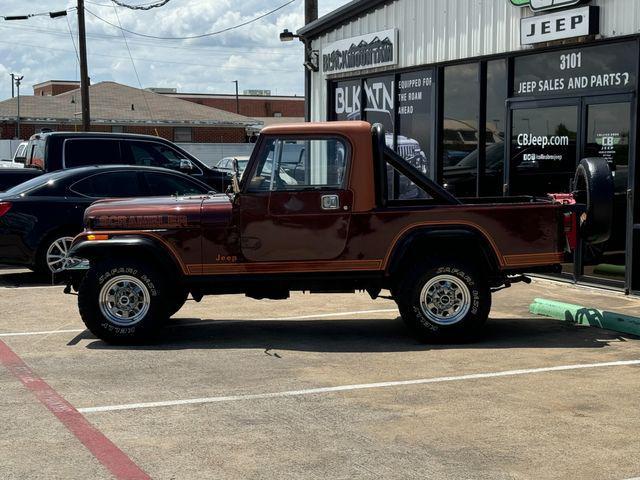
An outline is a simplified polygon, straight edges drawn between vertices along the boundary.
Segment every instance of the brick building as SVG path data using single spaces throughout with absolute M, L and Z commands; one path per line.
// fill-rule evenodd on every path
M 275 123 L 287 122 L 295 123 L 304 121 L 305 109 L 305 102 L 304 97 L 294 96 L 252 95 L 239 95 L 236 102 L 236 94 L 213 94 L 183 93 L 177 92 L 172 89 L 149 89 L 164 96 L 177 98 L 202 105 L 235 113 L 239 109 L 239 114 L 259 120 L 266 126 Z
M 262 125 L 259 120 L 208 106 L 162 95 L 112 82 L 102 82 L 89 86 L 92 131 L 136 133 L 156 135 L 178 142 L 227 143 L 243 143 L 255 131 L 256 125 Z M 20 96 L 21 137 L 25 139 L 44 128 L 60 131 L 79 130 L 81 123 L 80 90 L 75 82 L 49 81 L 34 85 L 34 96 Z M 0 102 L 0 139 L 16 138 L 17 97 Z

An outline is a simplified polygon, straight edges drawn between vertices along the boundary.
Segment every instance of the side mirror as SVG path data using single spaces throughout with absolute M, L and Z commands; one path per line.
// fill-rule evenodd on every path
M 233 169 L 232 178 L 232 184 L 233 192 L 237 194 L 238 193 L 240 192 L 240 176 L 238 160 L 235 158 L 233 158 L 232 163 L 232 171 Z
M 187 159 L 181 159 L 180 162 L 179 167 L 180 171 L 192 171 L 194 167 L 191 161 Z

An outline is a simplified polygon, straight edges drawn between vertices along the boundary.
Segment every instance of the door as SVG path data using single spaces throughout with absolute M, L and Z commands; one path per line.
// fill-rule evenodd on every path
M 324 261 L 336 259 L 344 252 L 347 240 L 353 194 L 346 187 L 346 180 L 350 150 L 347 140 L 339 137 L 272 137 L 264 140 L 258 154 L 258 158 L 248 175 L 239 202 L 241 230 L 241 250 L 244 257 L 251 262 L 272 261 Z
M 632 106 L 628 95 L 603 97 L 585 98 L 582 106 L 583 141 L 581 147 L 581 158 L 597 157 L 606 159 L 612 171 L 614 180 L 614 202 L 611 237 L 607 242 L 596 245 L 584 245 L 581 272 L 586 279 L 592 278 L 624 286 L 627 273 L 627 260 L 631 257 L 630 253 L 628 234 L 633 228 L 632 207 L 629 203 L 630 183 L 630 159 Z
M 506 162 L 505 189 L 510 195 L 545 195 L 549 193 L 564 193 L 572 191 L 576 167 L 581 159 L 591 157 L 606 158 L 614 174 L 615 191 L 612 235 L 608 242 L 595 245 L 583 244 L 581 250 L 574 263 L 563 265 L 563 272 L 579 280 L 603 282 L 620 288 L 630 284 L 631 234 L 634 222 L 632 215 L 633 206 L 631 197 L 633 168 L 631 151 L 634 144 L 634 137 L 631 122 L 634 115 L 631 95 L 624 94 L 542 101 L 513 102 L 510 106 L 509 117 L 511 135 L 505 150 L 510 160 Z

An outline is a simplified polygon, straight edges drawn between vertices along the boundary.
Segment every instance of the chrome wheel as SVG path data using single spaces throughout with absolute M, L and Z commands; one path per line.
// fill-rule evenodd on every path
M 74 237 L 65 236 L 55 239 L 49 246 L 46 253 L 46 263 L 51 273 L 58 273 L 70 266 L 78 263 L 80 260 L 68 256 L 68 252 Z
M 101 288 L 99 296 L 99 302 L 100 310 L 104 317 L 114 324 L 123 327 L 129 327 L 134 325 L 144 318 L 150 309 L 151 297 L 149 291 L 143 282 L 136 278 L 128 275 L 121 275 L 111 279 Z
M 460 279 L 451 275 L 437 275 L 428 281 L 421 291 L 420 298 L 420 306 L 423 313 L 430 321 L 440 325 L 451 325 L 456 323 L 463 319 L 469 311 L 471 304 L 471 296 L 468 286 Z

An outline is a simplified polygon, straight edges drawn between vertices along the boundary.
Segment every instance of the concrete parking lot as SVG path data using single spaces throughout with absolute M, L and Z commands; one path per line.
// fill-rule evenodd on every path
M 148 478 L 163 479 L 329 478 L 538 479 L 627 479 L 640 476 L 640 339 L 608 331 L 574 326 L 528 314 L 528 304 L 537 296 L 635 314 L 640 313 L 640 301 L 619 295 L 540 280 L 497 293 L 485 337 L 475 344 L 440 346 L 418 344 L 404 329 L 393 301 L 371 300 L 365 295 L 294 295 L 287 301 L 255 301 L 242 296 L 208 297 L 198 304 L 190 300 L 172 321 L 157 344 L 140 347 L 114 347 L 97 340 L 85 331 L 76 308 L 76 297 L 62 294 L 62 287 L 47 287 L 25 270 L 0 270 L 0 379 L 2 395 L 0 449 L 0 479 Z

